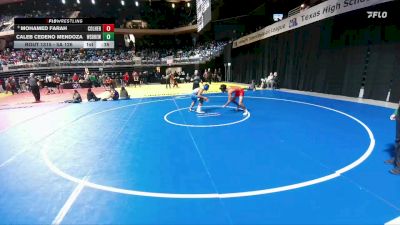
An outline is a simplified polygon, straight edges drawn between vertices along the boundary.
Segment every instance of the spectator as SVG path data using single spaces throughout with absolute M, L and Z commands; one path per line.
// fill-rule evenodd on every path
M 212 80 L 213 82 L 217 82 L 218 81 L 217 76 L 217 70 L 215 67 L 214 72 L 213 74 L 212 72 Z
M 74 73 L 72 78 L 73 82 L 78 83 L 79 79 L 79 76 L 75 73 Z
M 211 78 L 210 69 L 209 67 L 207 72 L 207 68 L 205 71 L 203 75 L 203 77 L 205 81 L 210 83 L 211 85 Z
M 130 96 L 125 88 L 126 87 L 121 87 L 120 99 L 123 100 L 129 100 L 130 98 Z
M 54 87 L 55 87 L 54 82 L 53 76 L 52 76 L 48 74 L 47 75 L 45 78 L 45 81 L 48 92 L 46 93 L 48 94 L 52 93 L 55 94 Z
M 89 102 L 99 101 L 101 99 L 99 98 L 93 93 L 91 88 L 89 88 L 87 94 L 87 98 Z
M 272 82 L 272 89 L 278 88 L 278 76 L 277 72 L 274 72 Z
M 7 78 L 5 80 L 5 94 L 8 94 L 9 91 L 11 91 L 10 83 L 9 85 L 10 80 L 11 79 Z
M 135 70 L 132 75 L 133 77 L 133 83 L 135 88 L 137 86 L 135 85 L 139 85 L 140 88 L 140 76 L 139 75 Z
M 170 78 L 171 74 L 169 72 L 165 77 L 166 88 L 169 88 L 167 87 L 171 88 Z
M 77 90 L 74 90 L 74 91 L 73 95 L 72 100 L 67 100 L 63 102 L 65 103 L 81 103 L 82 101 L 82 100 L 81 96 Z
M 191 78 L 190 77 L 189 73 L 186 74 L 185 82 L 188 83 L 189 83 Z
M 58 93 L 62 92 L 61 91 L 60 87 L 61 81 L 60 77 L 56 74 L 54 78 L 53 77 L 53 82 L 56 89 L 57 89 Z
M 0 93 L 3 93 L 4 91 L 3 84 L 4 86 L 4 81 L 1 77 L 0 79 Z
M 20 92 L 25 92 L 27 91 L 27 87 L 25 86 L 27 86 L 25 82 L 25 78 L 21 77 L 19 79 Z
M 385 163 L 394 165 L 394 168 L 390 170 L 391 173 L 395 175 L 400 175 L 400 118 L 399 114 L 400 106 L 400 102 L 399 105 L 395 112 L 390 116 L 390 119 L 396 121 L 396 132 L 395 143 L 395 147 L 394 152 L 395 150 L 394 158 L 392 158 L 388 160 L 385 161 Z
M 107 90 L 111 90 L 111 88 L 115 88 L 113 86 L 113 82 L 111 78 L 108 76 L 104 82 L 105 88 Z
M 254 80 L 253 79 L 250 85 L 249 84 L 248 90 L 252 90 L 255 91 L 256 89 L 256 85 Z
M 267 88 L 272 88 L 273 86 L 273 79 L 274 77 L 272 71 L 267 78 L 266 81 Z
M 92 74 L 89 78 L 92 88 L 93 86 L 96 87 L 100 87 L 100 85 L 98 80 L 95 74 Z
M 179 79 L 176 72 L 175 73 L 171 73 L 170 78 L 170 84 L 174 85 L 172 86 L 174 87 L 178 87 L 178 83 L 177 80 Z
M 14 94 L 15 93 L 19 93 L 16 91 L 15 80 L 13 77 L 8 77 L 10 78 L 6 79 L 6 94 L 8 94 L 9 90 L 12 94 L 13 96 Z
M 221 68 L 218 69 L 217 77 L 219 82 L 223 81 L 222 80 L 222 77 Z
M 129 86 L 129 76 L 128 72 L 126 72 L 123 77 L 123 81 L 125 86 Z
M 144 73 L 140 72 L 139 73 L 139 86 L 143 84 L 145 79 L 145 77 Z
M 108 96 L 104 99 L 103 100 L 103 101 L 112 100 L 119 100 L 119 93 L 112 87 L 109 92 Z
M 260 83 L 261 81 L 260 88 L 264 89 L 265 87 L 266 89 L 267 84 L 266 86 L 266 82 L 267 78 L 261 78 Z
M 113 88 L 112 89 L 112 99 L 115 100 L 119 100 L 119 95 L 118 91 Z

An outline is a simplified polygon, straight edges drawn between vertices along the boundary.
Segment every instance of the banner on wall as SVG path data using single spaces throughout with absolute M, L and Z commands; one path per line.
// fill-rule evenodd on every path
M 325 19 L 331 17 L 359 9 L 387 2 L 393 1 L 395 0 L 328 0 L 317 5 L 302 11 L 300 13 L 268 26 L 258 31 L 248 35 L 242 37 L 238 39 L 233 42 L 233 48 L 235 48 L 249 44 L 279 34 Z M 366 18 L 367 20 L 367 13 Z

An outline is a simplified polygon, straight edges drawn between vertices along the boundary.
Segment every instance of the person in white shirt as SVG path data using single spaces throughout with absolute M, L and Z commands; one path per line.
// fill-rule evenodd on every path
M 278 77 L 276 76 L 278 76 L 277 72 L 274 72 L 272 82 L 272 89 L 278 88 L 277 87 Z
M 260 88 L 265 89 L 267 86 L 267 74 L 264 79 L 262 76 L 261 78 L 260 82 L 261 80 Z
M 45 79 L 47 86 L 47 90 L 48 90 L 47 94 L 53 93 L 54 94 L 55 94 L 54 87 L 55 86 L 53 80 L 53 76 L 48 74 L 47 75 L 45 78 Z
M 273 73 L 271 72 L 267 78 L 266 80 L 267 88 L 272 88 L 273 84 Z

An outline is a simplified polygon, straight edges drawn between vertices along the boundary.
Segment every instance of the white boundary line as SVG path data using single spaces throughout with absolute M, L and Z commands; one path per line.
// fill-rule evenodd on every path
M 132 195 L 149 197 L 166 198 L 195 199 L 224 198 L 230 198 L 245 197 L 269 194 L 273 193 L 286 191 L 313 185 L 327 181 L 338 177 L 342 174 L 356 167 L 366 160 L 372 154 L 375 144 L 374 135 L 367 125 L 366 125 L 360 120 L 350 115 L 338 110 L 315 104 L 292 100 L 275 98 L 259 97 L 247 96 L 247 98 L 262 99 L 281 101 L 289 102 L 313 106 L 335 112 L 354 120 L 362 126 L 367 132 L 370 139 L 370 143 L 369 146 L 362 156 L 354 162 L 343 168 L 338 170 L 331 174 L 315 179 L 310 180 L 295 184 L 278 187 L 252 191 L 228 193 L 206 193 L 202 194 L 192 193 L 187 194 L 163 193 L 149 192 L 125 189 L 88 182 L 85 183 L 85 186 L 100 190 L 117 193 Z M 46 146 L 41 153 L 44 160 L 49 169 L 58 175 L 66 179 L 79 184 L 83 180 L 72 176 L 62 171 L 50 161 L 47 155 L 48 148 Z M 89 115 L 91 116 L 139 104 L 144 104 L 165 101 L 172 99 L 164 99 L 166 100 L 148 101 L 150 102 L 139 103 L 118 107 Z M 212 97 L 225 97 L 223 96 L 209 96 Z
M 55 219 L 53 220 L 52 225 L 58 225 L 62 222 L 66 215 L 69 211 L 76 200 L 85 186 L 86 183 L 88 179 L 88 177 L 86 176 L 80 181 L 78 185 L 74 190 L 67 200 L 64 205 L 59 212 Z
M 66 127 L 70 124 L 68 123 L 73 123 L 76 121 L 71 121 L 69 122 L 65 122 L 53 131 L 52 131 L 47 135 L 46 135 L 38 140 L 39 141 L 33 141 L 34 143 L 32 144 L 35 144 L 43 141 L 53 134 Z M 0 168 L 1 168 L 7 165 L 21 155 L 26 152 L 28 147 L 24 146 L 22 150 L 18 152 L 13 155 L 8 159 L 2 163 L 0 164 Z M 84 115 L 80 118 L 79 118 L 75 120 L 79 120 L 86 117 L 86 115 Z M 56 110 L 66 108 L 64 107 L 59 107 L 61 108 L 57 108 Z M 41 114 L 39 117 L 42 116 Z M 10 127 L 11 128 L 15 126 Z M 88 114 L 91 115 L 93 114 Z M 33 119 L 32 117 L 31 119 Z
M 201 118 L 214 117 L 220 116 L 220 114 L 206 114 L 204 115 L 197 115 L 198 118 Z
M 362 98 L 345 96 L 343 95 L 336 95 L 317 92 L 305 91 L 296 90 L 292 89 L 280 88 L 282 89 L 275 90 L 275 91 L 283 93 L 297 94 L 300 95 L 315 97 L 328 99 L 333 100 L 346 101 L 344 102 L 356 103 L 366 105 L 376 106 L 393 109 L 397 109 L 398 107 L 398 103 L 389 102 L 371 99 Z M 261 91 L 268 90 L 266 89 L 258 89 Z
M 0 168 L 1 168 L 12 162 L 12 161 L 25 152 L 26 152 L 26 148 L 24 148 L 24 149 L 18 152 L 12 156 L 7 160 L 0 164 Z
M 165 113 L 164 119 L 167 123 L 178 126 L 188 127 L 197 128 L 207 128 L 216 127 L 227 126 L 243 122 L 248 119 L 249 119 L 251 115 L 249 111 L 247 115 L 247 116 L 240 120 L 234 122 L 222 124 L 201 125 L 186 124 L 182 124 L 170 121 L 168 118 L 168 116 L 176 112 L 189 109 L 189 107 L 185 107 L 187 108 L 182 108 L 174 110 L 166 114 Z M 222 108 L 222 106 L 218 105 L 212 105 L 210 106 L 203 106 L 203 108 L 219 107 Z M 198 117 L 202 117 L 217 116 L 215 115 L 211 115 L 205 116 L 205 114 L 198 114 Z M 228 107 L 226 108 L 231 108 L 235 109 L 235 107 L 226 106 Z
M 394 219 L 385 223 L 385 225 L 400 225 L 400 217 L 398 217 Z
M 21 121 L 19 121 L 4 128 L 0 130 L 0 134 L 5 132 L 12 128 L 19 126 L 24 123 L 25 123 L 34 119 L 36 119 L 43 116 L 49 114 L 47 113 L 52 113 L 61 109 L 63 109 L 67 107 L 68 106 L 60 106 L 45 112 L 39 113 L 39 115 L 36 115 L 32 117 L 26 118 Z
M 219 116 L 222 114 L 218 113 L 210 113 L 198 114 L 197 112 L 197 116 Z

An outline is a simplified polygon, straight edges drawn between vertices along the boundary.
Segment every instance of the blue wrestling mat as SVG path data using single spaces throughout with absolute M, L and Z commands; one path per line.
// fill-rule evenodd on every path
M 211 99 L 203 105 L 204 115 L 189 111 L 190 97 L 178 97 L 137 99 L 128 101 L 70 104 L 41 116 L 36 116 L 0 132 L 0 224 L 383 224 L 400 216 L 400 179 L 387 171 L 392 168 L 382 162 L 389 157 L 394 139 L 394 123 L 388 119 L 392 109 L 356 103 L 275 91 L 245 92 L 244 104 L 248 107 L 250 113 L 245 116 L 232 105 L 222 108 L 227 96 L 220 94 L 207 95 Z

